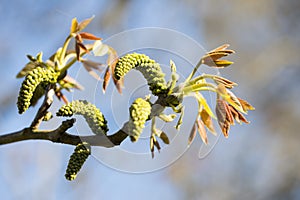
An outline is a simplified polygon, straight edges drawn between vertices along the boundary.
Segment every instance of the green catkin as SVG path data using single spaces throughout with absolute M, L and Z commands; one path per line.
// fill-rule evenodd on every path
M 35 95 L 35 92 L 37 88 L 41 87 L 45 88 L 48 84 L 56 83 L 58 75 L 52 68 L 49 68 L 37 67 L 31 71 L 26 75 L 25 79 L 22 84 L 20 89 L 18 98 L 17 105 L 19 113 L 20 114 L 24 113 L 29 107 L 32 103 L 36 103 L 38 96 L 42 97 L 40 91 Z M 37 96 L 33 99 L 32 99 L 34 95 L 35 96 Z
M 86 160 L 91 153 L 91 148 L 89 144 L 85 142 L 84 142 L 77 145 L 73 153 L 70 157 L 66 171 L 65 176 L 66 179 L 70 181 L 74 180 Z
M 150 89 L 154 95 L 165 94 L 167 93 L 167 86 L 166 82 L 164 78 L 165 74 L 162 71 L 159 64 L 154 61 L 144 54 L 132 53 L 124 56 L 119 59 L 116 65 L 114 72 L 114 77 L 118 80 L 120 79 L 128 73 L 131 69 L 135 69 L 139 71 L 143 74 L 144 78 L 146 79 Z
M 130 119 L 128 123 L 129 130 L 127 130 L 131 132 L 129 134 L 132 142 L 133 142 L 137 141 L 145 126 L 145 123 L 147 119 L 148 119 L 151 112 L 151 104 L 147 101 L 141 98 L 137 98 L 132 104 L 129 110 L 130 112 Z
M 75 100 L 61 107 L 57 113 L 55 114 L 58 116 L 62 116 L 69 117 L 75 115 L 75 114 L 83 116 L 94 134 L 106 134 L 108 131 L 107 122 L 104 116 L 98 108 L 94 105 L 90 103 L 85 100 Z

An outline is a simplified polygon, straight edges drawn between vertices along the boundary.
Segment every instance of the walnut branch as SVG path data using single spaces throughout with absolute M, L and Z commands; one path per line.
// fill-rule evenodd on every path
M 33 129 L 38 129 L 39 126 L 47 112 L 47 111 L 50 107 L 53 101 L 53 97 L 55 93 L 54 89 L 55 85 L 54 84 L 50 84 L 49 86 L 48 84 L 46 91 L 44 100 L 37 113 L 30 127 Z
M 72 135 L 66 132 L 70 128 L 72 127 L 75 122 L 75 119 L 71 119 L 63 122 L 57 129 L 50 131 L 37 131 L 31 128 L 25 128 L 22 130 L 4 135 L 0 135 L 0 145 L 12 143 L 27 140 L 47 140 L 51 141 L 55 143 L 59 143 L 72 145 L 76 145 L 82 142 L 87 142 L 93 146 L 100 146 L 109 148 L 118 145 L 128 136 L 122 129 L 118 131 L 112 135 L 108 136 L 102 135 L 80 136 L 76 135 Z
M 30 140 L 46 140 L 51 141 L 55 143 L 59 143 L 72 145 L 76 145 L 83 142 L 87 142 L 92 146 L 100 146 L 104 147 L 109 148 L 120 145 L 129 135 L 126 130 L 125 123 L 123 127 L 115 133 L 109 136 L 103 135 L 95 135 L 85 136 L 73 135 L 66 132 L 66 131 L 73 126 L 76 120 L 74 119 L 70 119 L 62 122 L 62 124 L 57 128 L 53 130 L 37 130 L 37 128 L 41 122 L 47 110 L 51 106 L 53 99 L 53 88 L 48 88 L 48 91 L 46 95 L 44 101 L 30 127 L 25 128 L 19 131 L 14 132 L 8 134 L 0 135 L 0 145 L 8 144 L 21 141 Z M 157 116 L 163 111 L 166 106 L 166 100 L 164 96 L 160 96 L 157 100 L 152 106 L 152 112 L 150 118 Z

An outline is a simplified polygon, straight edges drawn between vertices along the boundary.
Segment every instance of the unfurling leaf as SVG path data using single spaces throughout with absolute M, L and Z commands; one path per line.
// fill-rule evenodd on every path
M 202 57 L 202 64 L 204 64 L 213 67 L 221 68 L 226 67 L 232 64 L 233 64 L 233 62 L 226 60 L 218 60 L 221 58 L 230 55 L 228 54 L 236 53 L 232 50 L 227 50 L 226 48 L 230 47 L 229 46 L 228 44 L 225 44 L 212 50 Z
M 210 107 L 206 101 L 206 100 L 202 95 L 201 93 L 195 93 L 195 97 L 197 98 L 199 104 L 203 106 L 203 107 L 207 112 L 209 115 L 215 119 L 216 119 L 216 117 L 212 111 Z
M 74 79 L 70 76 L 68 75 L 66 75 L 63 80 L 60 80 L 64 82 L 64 83 L 68 83 L 71 87 L 72 88 L 79 89 L 77 90 L 82 90 L 85 88 L 81 85 Z
M 234 62 L 226 60 L 216 60 L 215 62 L 214 60 L 214 65 L 210 65 L 213 67 L 222 68 L 232 65 Z
M 20 78 L 24 77 L 31 71 L 35 68 L 39 66 L 41 66 L 45 65 L 42 60 L 43 52 L 39 52 L 36 56 L 37 57 L 35 57 L 31 55 L 27 55 L 27 58 L 30 60 L 16 76 L 16 78 Z
M 122 89 L 124 86 L 124 79 L 118 80 L 114 77 L 114 73 L 116 65 L 118 61 L 118 55 L 117 53 L 112 47 L 108 46 L 109 47 L 107 63 L 109 65 L 111 73 L 112 73 L 112 77 L 115 85 L 119 93 L 122 94 Z
M 28 73 L 29 72 L 31 71 L 38 66 L 40 65 L 36 62 L 28 62 L 24 67 L 16 76 L 16 78 L 20 78 L 25 77 Z
M 191 130 L 188 140 L 188 145 L 190 145 L 194 139 L 196 135 L 197 130 L 197 126 L 196 122 L 195 122 Z
M 233 117 L 237 122 L 241 124 L 241 122 L 248 123 L 250 122 L 248 121 L 247 120 L 241 113 L 236 110 L 233 106 L 229 105 L 229 109 Z
M 81 60 L 82 63 L 84 67 L 89 73 L 89 74 L 97 80 L 101 80 L 101 79 L 96 72 L 93 71 L 93 69 L 95 69 L 100 72 L 104 69 L 99 66 L 105 66 L 101 63 L 96 62 L 89 60 Z
M 230 126 L 234 124 L 233 117 L 229 109 L 228 105 L 225 101 L 221 99 L 217 99 L 216 108 L 216 113 L 219 125 L 222 131 L 223 134 L 227 139 Z
M 200 113 L 201 119 L 204 124 L 212 134 L 216 135 L 216 132 L 213 125 L 212 119 L 205 109 L 202 109 Z
M 89 67 L 85 66 L 84 67 L 88 72 L 91 76 L 97 80 L 101 80 L 100 76 Z
M 103 93 L 105 93 L 107 86 L 108 86 L 111 75 L 110 72 L 110 68 L 109 65 L 106 69 L 104 76 L 103 87 L 102 86 L 103 90 Z
M 160 119 L 166 122 L 171 122 L 176 118 L 176 114 L 172 114 L 168 115 L 161 113 L 159 116 Z
M 215 83 L 219 85 L 220 84 L 224 85 L 225 87 L 231 89 L 235 86 L 237 86 L 237 83 L 234 82 L 219 76 L 214 76 L 213 79 L 215 82 Z
M 224 44 L 210 51 L 209 53 L 223 51 L 227 51 L 231 53 L 236 53 L 232 50 L 225 50 L 231 45 L 227 44 Z
M 154 136 L 151 136 L 150 139 L 150 149 L 152 157 L 153 159 L 154 157 Z
M 62 90 L 59 90 L 55 92 L 55 94 L 58 99 L 63 101 L 65 103 L 63 104 L 68 104 L 69 102 L 67 98 L 61 91 Z
M 90 18 L 86 19 L 79 23 L 77 27 L 77 31 L 75 32 L 80 32 L 81 31 L 93 20 L 94 16 L 93 16 Z
M 159 136 L 162 141 L 166 144 L 167 144 L 171 143 L 169 141 L 169 139 L 166 133 L 165 132 L 161 132 Z
M 97 42 L 96 40 L 93 46 L 93 50 L 92 50 L 94 55 L 97 56 L 103 56 L 107 54 L 108 52 L 109 54 L 109 47 L 107 45 L 103 44 L 101 40 L 97 40 Z
M 217 92 L 225 101 L 231 105 L 237 110 L 243 113 L 245 113 L 245 111 L 244 111 L 242 106 L 238 99 L 234 94 L 234 93 L 226 89 L 226 88 L 223 84 L 219 84 L 217 88 Z
M 180 114 L 180 116 L 177 123 L 175 127 L 178 131 L 183 121 L 184 109 L 184 107 L 182 107 Z
M 208 143 L 207 135 L 205 127 L 203 121 L 201 119 L 197 119 L 196 121 L 198 132 L 203 142 L 206 144 Z
M 249 110 L 255 110 L 255 108 L 249 103 L 247 101 L 240 98 L 238 98 L 239 101 L 244 111 L 247 112 Z
M 70 31 L 71 35 L 73 33 L 76 33 L 78 29 L 78 23 L 77 18 L 73 18 L 72 21 Z
M 157 149 L 159 153 L 161 148 L 159 144 L 159 143 L 155 137 L 153 138 L 155 138 L 154 141 L 154 145 Z
M 100 38 L 90 33 L 85 32 L 82 32 L 78 34 L 80 35 L 82 39 L 93 40 L 100 40 L 103 38 Z

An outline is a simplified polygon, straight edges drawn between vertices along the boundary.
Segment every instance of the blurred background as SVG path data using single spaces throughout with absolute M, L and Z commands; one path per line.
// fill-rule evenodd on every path
M 300 22 L 300 1 L 292 0 L 239 1 L 235 0 L 225 1 L 210 0 L 162 1 L 156 0 L 150 1 L 126 0 L 52 1 L 16 0 L 12 2 L 0 0 L 0 58 L 1 62 L 0 109 L 0 134 L 12 132 L 27 127 L 36 111 L 31 109 L 21 116 L 17 113 L 16 102 L 21 80 L 14 77 L 27 61 L 26 54 L 36 55 L 42 49 L 45 58 L 55 52 L 68 33 L 71 20 L 76 16 L 80 21 L 95 14 L 95 18 L 87 30 L 105 38 L 124 30 L 145 27 L 162 27 L 176 30 L 189 36 L 209 50 L 228 42 L 237 53 L 229 58 L 236 63 L 229 68 L 221 71 L 222 75 L 238 83 L 239 87 L 234 90 L 236 94 L 252 103 L 256 109 L 247 116 L 252 124 L 241 126 L 237 125 L 231 129 L 229 139 L 221 138 L 211 153 L 203 159 L 198 159 L 198 153 L 201 143 L 199 137 L 192 145 L 176 162 L 166 168 L 150 173 L 136 174 L 120 172 L 103 165 L 93 158 L 89 159 L 75 181 L 69 182 L 63 179 L 67 160 L 73 150 L 71 146 L 55 144 L 45 141 L 27 141 L 6 145 L 0 147 L 0 189 L 1 199 L 156 199 L 300 199 L 300 151 L 298 127 L 300 120 L 300 109 L 298 102 L 300 91 L 300 57 Z M 186 121 L 195 120 L 186 118 Z

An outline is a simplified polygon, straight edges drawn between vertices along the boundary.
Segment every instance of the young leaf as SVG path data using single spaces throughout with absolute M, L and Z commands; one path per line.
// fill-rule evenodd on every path
M 97 42 L 96 40 L 93 46 L 93 50 L 92 50 L 94 55 L 97 56 L 103 56 L 107 54 L 108 52 L 109 54 L 109 47 L 107 45 L 103 44 L 101 40 L 97 40 Z
M 72 85 L 74 89 L 75 88 L 79 90 L 83 90 L 85 88 L 81 85 L 74 79 L 70 76 L 68 75 L 66 75 L 62 81 L 63 81 Z
M 239 101 L 244 111 L 247 112 L 249 110 L 255 110 L 255 108 L 249 103 L 245 100 L 240 98 L 237 98 Z
M 198 131 L 201 138 L 204 143 L 207 144 L 208 142 L 206 130 L 204 126 L 204 124 L 202 120 L 201 119 L 197 119 L 196 122 Z
M 226 49 L 231 45 L 227 44 L 224 44 L 214 49 L 209 52 L 210 53 L 218 51 L 221 51 Z
M 105 93 L 107 86 L 108 86 L 111 75 L 110 72 L 110 68 L 109 65 L 106 69 L 104 76 L 103 87 L 102 85 L 103 89 L 103 93 Z
M 212 118 L 217 119 L 215 115 L 214 114 L 206 101 L 206 100 L 202 95 L 201 93 L 197 92 L 196 94 L 195 92 L 195 97 L 196 97 L 200 105 L 201 104 L 203 107 Z
M 21 78 L 27 75 L 27 73 L 31 71 L 38 66 L 38 63 L 34 62 L 30 61 L 32 62 L 28 62 L 24 67 L 16 76 L 16 78 Z
M 160 119 L 166 122 L 171 122 L 176 118 L 176 114 L 172 114 L 168 115 L 161 113 L 159 116 Z
M 153 159 L 154 157 L 154 136 L 151 136 L 150 139 L 150 149 L 152 157 Z
M 166 144 L 167 144 L 171 143 L 169 141 L 169 139 L 166 133 L 165 132 L 161 132 L 159 136 L 162 141 Z
M 180 116 L 177 123 L 175 127 L 178 131 L 183 121 L 184 109 L 184 107 L 182 107 L 180 114 Z
M 82 32 L 78 34 L 80 35 L 82 39 L 91 40 L 102 40 L 102 38 L 100 38 L 90 33 L 85 32 Z
M 197 130 L 197 126 L 196 122 L 195 122 L 191 130 L 188 140 L 188 145 L 190 145 L 194 139 L 196 135 Z
M 202 109 L 200 113 L 200 115 L 201 119 L 204 124 L 212 134 L 216 136 L 217 135 L 213 125 L 212 119 L 205 109 Z
M 88 72 L 91 76 L 97 80 L 101 80 L 101 79 L 97 73 L 93 71 L 91 66 L 87 65 L 86 62 L 83 62 L 83 65 L 84 67 Z
M 93 16 L 90 18 L 86 19 L 79 23 L 77 27 L 77 31 L 75 32 L 80 32 L 81 31 L 93 20 L 94 16 Z
M 77 18 L 73 18 L 72 21 L 70 30 L 70 34 L 75 33 L 77 32 L 78 28 L 78 23 Z

